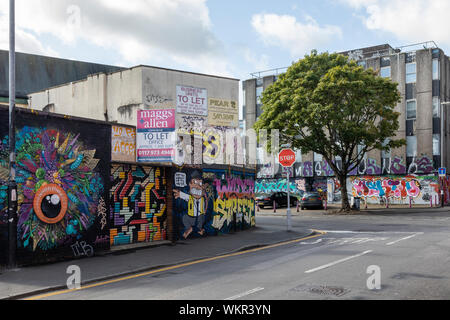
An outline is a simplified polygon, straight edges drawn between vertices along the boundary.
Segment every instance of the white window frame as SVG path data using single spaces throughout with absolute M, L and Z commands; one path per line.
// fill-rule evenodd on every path
M 406 101 L 406 119 L 409 120 L 416 120 L 417 118 L 417 100 L 415 99 L 411 99 Z M 413 102 L 415 103 L 415 117 L 413 118 L 409 118 L 408 115 L 408 103 L 410 103 Z
M 433 118 L 441 118 L 441 104 L 440 97 L 436 96 L 432 98 L 432 110 Z M 435 111 L 435 107 L 437 104 L 437 116 L 434 111 Z
M 417 136 L 408 136 L 406 137 L 407 143 L 406 149 L 407 157 L 417 157 Z M 410 146 L 411 141 L 412 139 L 415 145 L 415 152 L 412 154 L 407 151 L 411 151 Z
M 385 67 L 382 67 L 380 70 L 380 76 L 384 78 L 391 78 L 391 67 L 389 66 Z M 389 70 L 389 76 L 383 76 L 383 70 Z
M 413 63 L 407 63 L 406 66 L 406 82 L 407 84 L 412 83 L 416 83 L 417 81 L 417 63 L 415 62 L 411 62 Z M 415 71 L 413 72 L 408 73 L 408 66 L 410 66 L 413 65 L 415 66 Z M 408 80 L 408 76 L 412 76 L 410 75 L 414 75 L 414 81 Z
M 433 59 L 432 64 L 432 80 L 440 80 L 440 63 L 439 59 Z M 437 77 L 435 77 L 436 73 L 435 75 L 435 64 L 437 61 Z

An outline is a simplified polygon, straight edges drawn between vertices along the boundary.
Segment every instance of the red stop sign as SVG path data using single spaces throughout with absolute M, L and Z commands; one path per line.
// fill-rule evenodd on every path
M 282 150 L 279 154 L 279 163 L 284 167 L 292 167 L 293 165 L 296 161 L 296 155 L 294 151 L 290 149 L 284 149 L 286 150 Z

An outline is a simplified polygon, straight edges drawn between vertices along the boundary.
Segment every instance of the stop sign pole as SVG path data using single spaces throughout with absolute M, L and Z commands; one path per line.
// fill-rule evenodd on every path
M 282 166 L 286 168 L 290 168 L 293 166 L 296 161 L 296 154 L 290 149 L 285 149 L 280 152 L 279 157 L 279 162 Z M 287 170 L 287 230 L 288 232 L 292 231 L 292 219 L 291 215 L 290 194 L 290 170 Z

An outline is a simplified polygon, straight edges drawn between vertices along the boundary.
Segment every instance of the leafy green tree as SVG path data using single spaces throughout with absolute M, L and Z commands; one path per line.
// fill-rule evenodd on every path
M 326 53 L 318 54 L 315 50 L 309 55 L 295 63 L 272 85 L 264 91 L 262 96 L 263 112 L 254 127 L 257 132 L 263 129 L 278 129 L 280 133 L 280 144 L 290 143 L 294 149 L 301 149 L 302 153 L 315 152 L 322 155 L 333 170 L 342 187 L 342 210 L 351 211 L 346 183 L 349 173 L 360 165 L 366 153 L 376 149 L 388 151 L 406 144 L 405 139 L 395 139 L 399 124 L 398 120 L 400 113 L 394 111 L 395 106 L 400 102 L 400 95 L 396 84 L 389 79 L 382 78 L 372 69 L 365 70 L 343 55 Z M 343 163 L 339 167 L 335 161 L 338 156 Z

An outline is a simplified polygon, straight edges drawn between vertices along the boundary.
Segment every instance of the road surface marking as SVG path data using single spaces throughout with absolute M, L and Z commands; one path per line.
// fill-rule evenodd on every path
M 318 230 L 311 230 L 314 232 L 319 233 L 314 235 L 302 238 L 279 243 L 267 246 L 234 253 L 215 257 L 198 260 L 173 266 L 150 271 L 114 279 L 91 284 L 83 286 L 78 289 L 70 289 L 62 290 L 27 298 L 24 300 L 37 300 L 47 298 L 53 296 L 59 295 L 92 288 L 128 280 L 146 276 L 153 274 L 167 271 L 177 269 L 202 263 L 214 261 L 230 257 L 238 256 L 246 254 L 291 244 L 300 242 L 306 240 L 313 239 L 325 235 L 326 233 L 322 231 Z
M 264 290 L 264 288 L 256 288 L 251 290 L 250 290 L 246 292 L 233 296 L 229 298 L 224 299 L 226 300 L 236 300 L 242 297 L 250 295 L 260 291 Z
M 413 238 L 419 235 L 423 234 L 424 233 L 416 233 L 416 234 L 400 239 L 386 244 L 389 246 L 397 243 L 403 241 Z
M 324 232 L 328 234 L 336 233 L 337 234 L 416 234 L 418 233 L 412 232 L 405 232 L 387 231 L 336 231 L 326 230 L 322 230 L 322 232 Z
M 317 244 L 322 242 L 322 239 L 318 239 L 318 240 L 311 242 L 302 242 L 299 244 L 306 245 L 312 245 Z
M 341 263 L 357 258 L 370 253 L 373 252 L 371 249 L 360 254 L 352 256 L 342 259 L 336 261 L 307 271 L 304 273 L 308 273 L 307 274 L 322 270 L 338 264 Z

